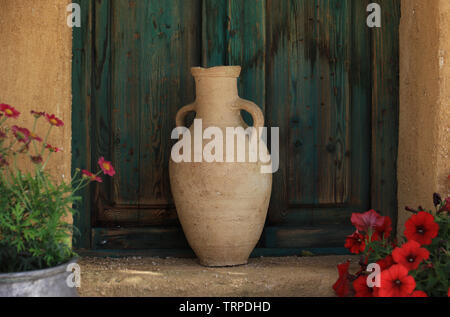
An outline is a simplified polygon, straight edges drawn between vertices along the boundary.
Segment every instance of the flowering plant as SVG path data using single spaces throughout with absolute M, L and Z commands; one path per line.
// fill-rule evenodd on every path
M 437 194 L 433 195 L 436 211 L 427 213 L 422 206 L 415 210 L 406 206 L 406 210 L 414 214 L 405 222 L 403 244 L 398 244 L 391 236 L 391 219 L 387 216 L 382 216 L 373 210 L 361 214 L 353 213 L 350 221 L 356 228 L 356 232 L 346 238 L 345 246 L 354 254 L 361 254 L 360 269 L 354 274 L 349 273 L 350 261 L 338 265 L 339 278 L 333 286 L 333 288 L 338 296 L 374 297 L 436 297 L 449 296 L 449 275 L 450 270 L 449 251 L 450 230 L 448 213 L 450 209 L 450 197 L 444 200 Z M 372 268 L 372 264 L 378 264 L 380 275 L 377 284 L 377 277 L 373 280 Z
M 113 176 L 115 172 L 113 166 L 102 157 L 99 161 L 100 171 L 95 174 L 77 169 L 70 182 L 56 178 L 45 170 L 51 156 L 63 150 L 47 143 L 51 130 L 63 126 L 64 122 L 55 116 L 42 112 L 30 111 L 34 118 L 34 123 L 31 131 L 24 127 L 8 124 L 20 116 L 20 112 L 10 105 L 0 104 L 0 272 L 18 272 L 46 268 L 58 265 L 67 261 L 75 255 L 71 248 L 70 239 L 75 228 L 63 219 L 76 211 L 71 207 L 72 203 L 81 199 L 76 193 L 93 181 L 101 182 L 100 173 Z M 41 118 L 45 119 L 49 127 L 46 136 L 42 138 L 36 134 L 36 125 Z M 23 169 L 24 164 L 17 164 L 20 155 L 30 162 L 31 168 Z

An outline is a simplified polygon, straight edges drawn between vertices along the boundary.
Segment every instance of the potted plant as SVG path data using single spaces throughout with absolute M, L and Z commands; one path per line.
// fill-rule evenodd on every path
M 417 210 L 407 207 L 405 209 L 414 214 L 405 223 L 404 237 L 399 244 L 391 236 L 391 220 L 388 216 L 383 217 L 373 210 L 360 214 L 352 214 L 351 221 L 356 228 L 355 233 L 347 237 L 345 245 L 353 254 L 361 254 L 360 269 L 354 274 L 349 273 L 349 261 L 338 265 L 339 277 L 333 287 L 338 296 L 375 297 L 441 297 L 450 296 L 449 280 L 448 276 L 450 264 L 449 246 L 450 234 L 449 212 L 450 208 L 450 197 L 443 200 L 440 195 L 434 194 L 433 200 L 436 210 L 427 212 L 421 206 Z M 376 269 L 375 263 L 380 271 L 372 274 L 372 267 Z
M 71 269 L 76 261 L 76 255 L 71 248 L 71 239 L 75 228 L 65 220 L 76 211 L 71 207 L 73 203 L 81 199 L 76 193 L 93 181 L 102 182 L 101 173 L 113 176 L 115 172 L 113 166 L 103 158 L 99 159 L 100 171 L 96 174 L 77 169 L 70 181 L 56 177 L 46 170 L 47 163 L 52 155 L 62 151 L 58 148 L 47 143 L 51 130 L 63 126 L 63 122 L 54 115 L 33 111 L 34 123 L 32 130 L 13 124 L 20 114 L 14 107 L 0 103 L 0 296 L 77 296 L 76 288 L 68 282 L 72 275 Z M 41 118 L 47 120 L 48 130 L 44 138 L 36 135 L 36 125 Z

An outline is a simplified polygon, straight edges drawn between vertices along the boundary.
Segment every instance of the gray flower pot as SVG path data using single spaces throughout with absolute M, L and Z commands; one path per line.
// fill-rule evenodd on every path
M 72 259 L 72 260 L 62 265 L 46 269 L 26 272 L 0 274 L 0 297 L 77 297 L 78 295 L 76 288 L 68 286 L 67 280 L 72 272 L 67 272 L 68 265 L 72 263 L 76 263 L 76 259 Z

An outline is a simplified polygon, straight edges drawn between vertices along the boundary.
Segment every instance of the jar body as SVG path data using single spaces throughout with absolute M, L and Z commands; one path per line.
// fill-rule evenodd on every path
M 250 159 L 250 142 L 253 137 L 243 132 L 247 128 L 240 115 L 240 104 L 249 103 L 237 97 L 237 88 L 230 93 L 216 98 L 198 98 L 189 109 L 197 113 L 196 119 L 201 119 L 201 128 L 189 127 L 191 142 L 191 161 L 175 163 L 171 158 L 169 163 L 170 183 L 179 219 L 187 239 L 203 266 L 228 266 L 246 264 L 249 256 L 260 238 L 264 225 L 269 204 L 272 184 L 272 173 L 261 173 L 261 166 L 271 164 L 262 162 L 258 156 L 256 161 Z M 195 153 L 200 147 L 195 147 L 195 142 L 200 140 L 195 132 L 205 133 L 211 127 L 221 131 L 223 138 L 222 144 L 218 143 L 213 153 L 220 147 L 223 151 L 222 160 L 206 161 L 204 157 L 199 161 L 195 161 Z M 245 161 L 238 161 L 238 138 L 245 138 Z M 258 142 L 258 152 L 268 157 L 268 151 L 264 142 Z M 226 128 L 233 128 L 236 133 L 233 137 L 233 146 L 228 146 L 230 141 Z M 209 139 L 201 139 L 201 151 L 205 150 L 215 135 Z M 234 156 L 227 156 L 227 149 L 233 148 Z M 208 77 L 202 77 L 203 85 L 207 84 Z M 221 79 L 213 78 L 216 83 Z M 238 131 L 237 127 L 244 128 Z

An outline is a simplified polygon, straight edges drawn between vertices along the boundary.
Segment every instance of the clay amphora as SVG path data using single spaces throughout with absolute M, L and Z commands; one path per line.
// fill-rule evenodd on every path
M 202 162 L 194 162 L 194 126 L 190 126 L 192 155 L 190 162 L 175 163 L 171 158 L 169 166 L 171 188 L 179 219 L 188 242 L 203 266 L 229 266 L 246 264 L 250 254 L 258 242 L 264 226 L 271 193 L 272 173 L 261 173 L 261 165 L 268 165 L 259 158 L 256 162 L 249 161 L 249 135 L 245 135 L 246 141 L 245 162 L 237 162 L 237 139 L 234 139 L 234 162 L 226 162 L 227 145 L 226 134 L 226 127 L 247 127 L 239 112 L 243 109 L 252 115 L 255 129 L 264 126 L 263 114 L 257 105 L 238 97 L 237 79 L 242 68 L 238 66 L 222 66 L 210 68 L 195 67 L 191 70 L 196 82 L 196 101 L 180 109 L 176 116 L 176 126 L 184 126 L 185 115 L 193 110 L 196 114 L 195 119 L 202 119 L 202 132 L 209 127 L 219 127 L 223 134 L 223 162 L 206 162 L 203 158 Z M 266 145 L 260 141 L 261 150 L 268 156 Z M 212 138 L 202 141 L 202 149 L 210 142 Z

